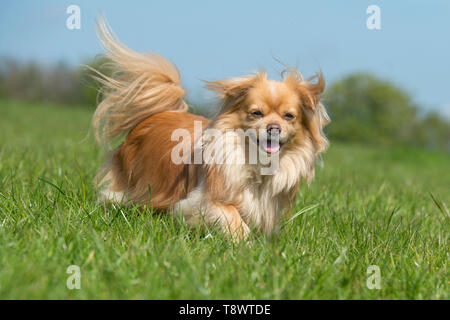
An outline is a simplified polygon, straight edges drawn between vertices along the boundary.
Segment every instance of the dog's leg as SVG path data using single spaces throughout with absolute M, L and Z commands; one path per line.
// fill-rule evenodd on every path
M 227 205 L 217 202 L 213 202 L 208 205 L 208 209 L 205 213 L 205 220 L 210 224 L 218 223 L 224 232 L 231 236 L 233 240 L 239 241 L 247 238 L 250 232 L 249 228 L 240 215 L 236 207 L 232 205 Z
M 174 207 L 174 214 L 182 216 L 185 222 L 189 225 L 194 225 L 204 223 L 211 226 L 218 224 L 224 232 L 231 236 L 235 240 L 239 241 L 248 237 L 250 230 L 246 223 L 242 219 L 236 207 L 232 205 L 227 205 L 217 201 L 209 201 L 203 199 L 204 194 L 198 191 L 200 190 L 194 190 L 189 196 L 188 198 L 181 201 Z
M 123 192 L 117 191 L 113 191 L 108 188 L 106 188 L 100 192 L 100 199 L 105 202 L 121 203 L 125 203 L 127 201 L 126 197 Z

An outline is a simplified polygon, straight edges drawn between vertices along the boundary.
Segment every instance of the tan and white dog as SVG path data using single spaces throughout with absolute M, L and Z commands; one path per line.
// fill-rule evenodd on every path
M 136 53 L 119 42 L 101 18 L 97 32 L 115 73 L 109 77 L 99 73 L 98 80 L 104 85 L 101 91 L 103 98 L 94 115 L 93 124 L 97 139 L 101 144 L 126 135 L 125 139 L 111 154 L 110 158 L 100 173 L 98 184 L 103 200 L 129 203 L 148 204 L 151 189 L 150 207 L 181 215 L 189 225 L 202 222 L 217 224 L 235 239 L 241 239 L 247 236 L 251 227 L 266 233 L 276 230 L 282 213 L 288 210 L 296 195 L 299 182 L 310 182 L 314 175 L 314 163 L 317 156 L 326 149 L 328 143 L 322 129 L 330 120 L 320 100 L 325 85 L 322 75 L 318 74 L 312 79 L 304 80 L 298 71 L 289 69 L 283 75 L 283 81 L 268 80 L 264 72 L 225 80 L 207 82 L 206 87 L 218 94 L 222 103 L 219 115 L 211 120 L 187 112 L 188 107 L 183 98 L 186 91 L 182 88 L 178 68 L 155 53 L 145 54 Z M 210 161 L 192 162 L 196 148 L 209 156 Z M 259 156 L 257 161 L 250 162 L 250 151 L 255 145 Z M 174 158 L 180 149 L 189 152 L 181 157 L 192 161 L 180 161 Z M 174 139 L 174 132 L 185 132 L 188 137 Z M 276 162 L 276 168 L 268 173 L 262 170 Z M 200 139 L 194 128 L 200 128 Z M 211 139 L 211 130 L 215 138 Z M 221 161 L 216 161 L 221 154 Z

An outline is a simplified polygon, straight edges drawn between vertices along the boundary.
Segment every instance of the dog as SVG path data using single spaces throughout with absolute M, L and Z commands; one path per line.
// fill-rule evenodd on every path
M 311 182 L 314 176 L 314 163 L 319 154 L 326 150 L 329 143 L 322 129 L 330 120 L 320 100 L 325 87 L 322 72 L 307 80 L 295 69 L 288 68 L 283 72 L 281 81 L 269 80 L 265 72 L 223 80 L 206 82 L 206 88 L 214 92 L 220 100 L 220 112 L 212 119 L 189 113 L 187 104 L 183 99 L 185 94 L 177 67 L 155 53 L 142 54 L 131 50 L 119 41 L 103 18 L 99 18 L 97 26 L 98 37 L 106 50 L 105 54 L 113 71 L 110 77 L 97 71 L 96 79 L 100 82 L 102 99 L 93 115 L 93 127 L 96 138 L 100 144 L 122 141 L 113 151 L 98 176 L 97 184 L 103 201 L 139 204 L 180 216 L 189 225 L 216 225 L 233 239 L 240 240 L 247 238 L 251 229 L 267 235 L 278 231 L 282 214 L 291 210 L 300 182 Z M 209 155 L 209 161 L 191 162 L 198 150 Z M 251 162 L 248 150 L 258 150 L 259 160 Z M 276 168 L 268 173 L 264 171 L 276 161 Z M 186 153 L 180 157 L 176 157 L 180 150 Z M 184 133 L 174 138 L 174 132 Z M 219 153 L 222 161 L 215 161 Z

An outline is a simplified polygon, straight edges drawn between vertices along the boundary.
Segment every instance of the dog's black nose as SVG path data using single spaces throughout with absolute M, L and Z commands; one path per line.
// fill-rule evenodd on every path
M 279 124 L 275 123 L 272 123 L 267 125 L 267 133 L 270 135 L 275 135 L 280 133 L 281 131 L 281 126 Z

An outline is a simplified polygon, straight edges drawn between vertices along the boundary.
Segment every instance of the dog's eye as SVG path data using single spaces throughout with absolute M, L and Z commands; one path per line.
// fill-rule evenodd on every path
M 290 113 L 286 113 L 285 112 L 284 117 L 286 120 L 291 120 L 295 118 L 296 117 L 292 114 Z
M 252 115 L 258 117 L 263 117 L 263 113 L 261 111 L 257 110 L 255 111 L 254 112 L 253 110 Z

